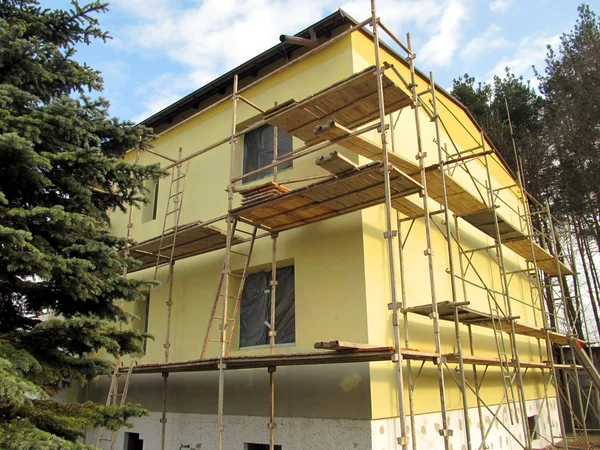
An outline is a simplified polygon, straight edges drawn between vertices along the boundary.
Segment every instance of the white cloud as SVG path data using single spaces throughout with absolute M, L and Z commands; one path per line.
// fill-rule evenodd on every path
M 293 34 L 329 14 L 339 6 L 336 0 L 307 0 L 300 2 L 289 0 L 206 0 L 184 7 L 174 0 L 113 0 L 113 9 L 127 16 L 127 24 L 121 29 L 112 45 L 120 52 L 134 52 L 141 57 L 164 60 L 165 74 L 157 74 L 156 79 L 138 89 L 143 111 L 136 119 L 144 118 L 158 111 L 165 106 L 277 43 L 280 33 Z M 457 51 L 463 22 L 469 17 L 467 4 L 473 0 L 379 0 L 377 14 L 400 39 L 405 40 L 405 31 L 425 32 L 429 38 L 419 52 L 419 64 L 426 62 L 440 66 L 447 65 Z M 360 22 L 370 16 L 370 6 L 368 0 L 345 0 L 341 7 Z M 176 71 L 166 79 L 163 75 Z
M 125 26 L 121 31 L 121 41 L 127 42 L 129 49 L 152 58 L 163 57 L 166 65 L 174 63 L 185 72 L 165 81 L 162 75 L 148 85 L 142 86 L 141 97 L 146 99 L 143 112 L 138 118 L 150 115 L 189 92 L 196 89 L 230 69 L 274 45 L 282 33 L 294 33 L 318 20 L 331 11 L 324 11 L 322 2 L 311 0 L 299 3 L 288 0 L 279 1 L 267 0 L 250 0 L 243 2 L 232 0 L 208 0 L 185 9 L 178 6 L 176 2 L 156 0 L 117 0 L 115 4 L 134 19 L 133 24 Z M 160 85 L 160 89 L 152 89 L 152 84 Z M 325 8 L 330 5 L 325 1 Z
M 547 45 L 549 44 L 556 47 L 560 41 L 560 35 L 553 35 L 555 36 L 541 37 L 528 36 L 518 42 L 511 52 L 511 56 L 504 56 L 488 74 L 489 77 L 496 75 L 503 77 L 506 67 L 510 68 L 511 72 L 518 76 L 523 75 L 525 79 L 531 81 L 533 87 L 537 87 L 537 81 L 534 76 L 532 66 L 540 67 L 544 61 L 547 53 Z
M 439 18 L 431 21 L 435 32 L 430 38 L 420 51 L 420 61 L 439 66 L 447 66 L 452 60 L 459 47 L 459 43 L 462 36 L 462 28 L 463 24 L 469 17 L 469 9 L 467 0 L 446 0 L 440 9 L 442 12 Z
M 491 50 L 496 50 L 508 46 L 509 42 L 505 37 L 500 34 L 502 30 L 496 25 L 492 25 L 486 32 L 468 42 L 466 46 L 460 51 L 460 59 L 467 61 L 474 61 L 485 52 Z
M 490 5 L 490 10 L 495 13 L 503 13 L 507 11 L 511 6 L 513 2 L 513 0 L 494 0 Z

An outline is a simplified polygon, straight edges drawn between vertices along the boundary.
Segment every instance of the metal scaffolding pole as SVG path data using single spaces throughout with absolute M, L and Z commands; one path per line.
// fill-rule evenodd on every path
M 400 348 L 398 316 L 401 309 L 397 297 L 396 271 L 394 249 L 394 237 L 398 234 L 392 227 L 392 212 L 390 178 L 390 172 L 391 168 L 388 157 L 384 100 L 381 64 L 378 31 L 379 20 L 376 13 L 376 0 L 371 0 L 371 21 L 373 28 L 375 57 L 379 111 L 380 133 L 383 156 L 383 166 L 385 209 L 386 231 L 384 235 L 387 245 L 390 282 L 391 305 L 394 334 L 395 351 L 394 358 L 396 375 L 398 412 L 400 425 L 400 434 L 397 438 L 397 443 L 405 450 L 407 449 L 406 426 L 405 419 L 402 356 Z
M 228 212 L 226 220 L 227 227 L 225 257 L 223 266 L 224 282 L 224 286 L 223 305 L 220 330 L 219 378 L 218 397 L 218 449 L 223 450 L 223 438 L 224 426 L 223 422 L 224 408 L 224 381 L 225 374 L 224 359 L 227 355 L 228 343 L 226 338 L 227 318 L 227 310 L 229 293 L 230 269 L 231 248 L 234 228 L 233 223 L 233 218 L 230 213 L 233 208 L 233 197 L 234 193 L 232 180 L 234 176 L 235 156 L 237 139 L 235 136 L 237 120 L 238 88 L 238 75 L 236 74 L 233 81 L 232 104 L 232 121 L 230 145 L 230 162 L 228 190 Z
M 437 102 L 436 90 L 433 72 L 430 72 L 430 81 L 433 112 L 433 122 L 435 126 L 435 135 L 441 180 L 442 190 L 444 217 L 446 232 L 446 238 L 450 281 L 452 302 L 456 305 L 459 301 L 457 291 L 451 229 L 451 217 L 448 202 L 446 180 L 446 170 L 444 166 L 444 158 L 442 149 Z M 468 425 L 469 420 L 468 411 L 467 390 L 465 376 L 465 370 L 460 332 L 460 326 L 458 309 L 454 307 L 454 320 L 455 336 L 459 361 L 460 383 L 459 388 L 461 392 L 462 400 L 463 412 L 465 423 L 465 433 L 467 449 L 471 450 L 472 446 L 470 428 Z
M 429 212 L 425 160 L 426 155 L 423 151 L 421 137 L 421 132 L 419 114 L 419 108 L 420 100 L 417 93 L 414 60 L 416 56 L 412 51 L 412 47 L 410 34 L 407 34 L 407 48 L 409 52 L 408 60 L 410 67 L 411 80 L 410 84 L 410 88 L 412 96 L 415 119 L 416 133 L 418 152 L 416 156 L 419 162 L 420 176 L 420 181 L 423 188 L 422 194 L 425 226 L 426 242 L 426 248 L 424 252 L 428 259 L 428 266 L 431 295 L 433 328 L 435 351 L 437 354 L 441 354 L 441 346 L 439 316 L 438 311 L 434 270 L 431 229 L 431 220 Z M 440 395 L 440 408 L 442 420 L 442 427 L 439 432 L 444 440 L 444 449 L 450 450 L 450 438 L 453 432 L 448 427 L 448 423 L 446 405 L 446 392 L 444 378 L 444 370 L 442 357 L 436 363 L 438 375 L 438 384 Z
M 271 281 L 270 284 L 270 325 L 268 334 L 269 338 L 270 353 L 275 355 L 275 346 L 277 333 L 276 330 L 276 310 L 277 276 L 277 232 L 271 235 L 272 241 Z M 270 450 L 275 450 L 275 378 L 276 366 L 268 367 L 270 387 L 270 421 L 268 425 L 270 439 L 269 437 Z M 278 157 L 278 128 L 273 126 L 273 162 L 276 162 Z M 276 165 L 273 170 L 273 181 L 276 182 L 278 174 Z
M 399 268 L 401 309 L 403 315 L 404 341 L 405 347 L 410 348 L 408 313 L 404 310 L 407 306 L 407 298 L 405 278 L 404 251 L 404 246 L 402 234 L 402 223 L 399 212 L 397 212 L 398 253 Z M 413 450 L 417 450 L 417 438 L 414 409 L 414 387 L 412 373 L 412 365 L 411 361 L 407 359 L 406 361 L 408 389 L 409 412 L 409 416 L 411 436 L 411 445 Z M 398 348 L 400 345 L 401 337 L 399 320 L 395 319 L 393 323 L 394 342 Z M 392 152 L 396 153 L 395 144 L 395 123 L 393 119 L 393 114 L 390 113 L 390 124 Z M 402 390 L 404 390 L 402 379 Z
M 566 304 L 570 300 L 566 295 L 566 291 L 562 274 L 559 255 L 559 247 L 556 232 L 554 225 L 549 203 L 546 198 L 545 205 L 549 230 L 549 238 L 550 251 L 555 255 L 554 257 L 557 269 L 557 274 L 558 284 L 561 300 L 564 306 L 564 318 L 568 336 L 576 335 L 576 329 L 575 324 L 571 324 L 568 308 Z M 582 390 L 577 370 L 574 370 L 573 372 L 580 411 L 582 428 L 583 428 L 584 439 L 587 441 L 587 428 L 585 422 L 585 415 L 583 409 L 583 400 L 581 396 Z M 568 396 L 569 404 L 573 417 L 572 405 L 572 401 L 570 397 L 568 375 L 567 373 L 565 386 Z M 576 367 L 577 363 L 575 352 L 571 349 L 571 357 L 573 366 Z M 562 347 L 560 348 L 561 356 L 564 362 L 564 353 Z M 576 432 L 575 425 L 572 430 Z
M 528 427 L 526 404 L 521 368 L 517 344 L 514 321 L 514 316 L 512 310 L 512 304 L 509 291 L 509 286 L 504 265 L 505 261 L 503 251 L 503 247 L 495 201 L 488 155 L 485 152 L 485 137 L 482 132 L 481 138 L 484 155 L 484 160 L 486 168 L 490 202 L 489 206 L 491 209 L 494 220 L 494 225 L 496 237 L 496 247 L 498 263 L 504 292 L 509 323 L 510 323 L 510 341 L 516 365 L 516 373 L 517 389 L 521 406 L 522 428 L 523 426 L 525 440 L 527 448 L 531 449 L 531 436 Z

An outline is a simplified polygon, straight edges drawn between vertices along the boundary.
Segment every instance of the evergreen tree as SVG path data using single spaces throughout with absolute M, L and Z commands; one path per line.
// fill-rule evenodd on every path
M 95 15 L 106 10 L 107 4 L 95 2 L 82 7 L 74 0 L 70 11 L 42 9 L 35 0 L 6 0 L 0 3 L 0 187 L 0 448 L 31 449 L 78 449 L 87 447 L 76 441 L 84 429 L 102 425 L 114 430 L 126 425 L 128 418 L 145 414 L 139 406 L 106 407 L 90 403 L 64 404 L 54 401 L 53 396 L 62 387 L 71 383 L 83 383 L 112 370 L 113 363 L 94 356 L 101 349 L 116 357 L 141 351 L 144 334 L 118 328 L 115 323 L 129 319 L 119 307 L 120 300 L 130 301 L 142 298 L 144 283 L 123 277 L 124 270 L 135 262 L 123 256 L 127 240 L 110 235 L 109 213 L 113 210 L 125 210 L 144 201 L 144 180 L 157 178 L 162 174 L 156 166 L 145 167 L 127 164 L 121 159 L 129 148 L 147 148 L 153 137 L 150 130 L 110 117 L 106 100 L 87 96 L 102 91 L 102 79 L 99 72 L 74 60 L 75 48 L 109 36 L 100 28 Z M 44 320 L 49 315 L 59 318 Z
M 507 67 L 504 78 L 495 76 L 492 84 L 482 83 L 475 87 L 475 79 L 467 74 L 454 80 L 452 94 L 468 108 L 482 127 L 498 151 L 514 172 L 523 170 L 529 192 L 538 196 L 543 196 L 544 186 L 540 181 L 544 174 L 544 157 L 543 146 L 540 142 L 542 126 L 543 99 L 520 77 L 516 77 Z M 506 107 L 507 103 L 510 113 L 514 137 L 523 166 L 521 169 L 517 164 L 510 129 L 509 119 Z
M 558 53 L 549 47 L 544 74 L 539 75 L 541 91 L 545 97 L 544 134 L 552 161 L 552 200 L 555 210 L 564 216 L 571 216 L 583 221 L 590 231 L 598 236 L 598 216 L 600 209 L 600 178 L 598 174 L 600 170 L 600 28 L 595 14 L 586 4 L 578 7 L 579 17 L 573 31 L 562 35 Z

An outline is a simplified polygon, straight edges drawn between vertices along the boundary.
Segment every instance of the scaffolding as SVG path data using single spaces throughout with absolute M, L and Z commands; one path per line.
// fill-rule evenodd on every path
M 528 423 L 524 379 L 531 371 L 543 377 L 542 407 L 551 418 L 550 387 L 555 389 L 561 438 L 567 449 L 562 411 L 570 418 L 572 428 L 586 438 L 585 416 L 595 412 L 591 400 L 593 393 L 580 389 L 578 371 L 586 370 L 594 380 L 593 389 L 600 389 L 600 380 L 581 339 L 581 307 L 574 260 L 559 248 L 551 209 L 527 194 L 521 170 L 513 177 L 514 185 L 500 187 L 491 174 L 494 163 L 502 165 L 483 134 L 471 135 L 474 147 L 461 151 L 439 109 L 454 114 L 439 97 L 432 72 L 424 86 L 419 86 L 410 34 L 404 44 L 377 17 L 375 0 L 371 0 L 371 17 L 316 46 L 241 89 L 234 74 L 232 94 L 185 119 L 184 123 L 227 101 L 231 103 L 231 135 L 183 158 L 181 148 L 177 160 L 152 152 L 168 160 L 172 178 L 161 236 L 140 243 L 127 251 L 142 263 L 129 272 L 154 267 L 154 280 L 161 266 L 169 266 L 165 360 L 163 364 L 140 364 L 120 371 L 163 374 L 162 432 L 161 449 L 165 449 L 169 373 L 218 371 L 218 449 L 223 449 L 225 378 L 229 370 L 266 368 L 269 375 L 269 446 L 275 450 L 275 375 L 277 366 L 332 364 L 385 361 L 394 363 L 399 424 L 396 430 L 397 445 L 403 449 L 418 448 L 415 421 L 415 387 L 425 364 L 432 364 L 437 372 L 442 425 L 438 431 L 445 449 L 451 449 L 451 437 L 459 431 L 450 428 L 446 400 L 447 382 L 455 383 L 460 392 L 466 449 L 475 449 L 469 417 L 469 397 L 474 397 L 480 424 L 480 448 L 484 448 L 492 427 L 497 423 L 524 449 L 531 449 L 533 437 L 542 435 Z M 282 232 L 376 205 L 385 206 L 385 240 L 388 266 L 393 347 L 331 341 L 314 343 L 318 352 L 275 354 L 276 324 L 275 303 L 277 284 L 277 237 Z M 263 109 L 244 96 L 246 90 L 354 32 L 372 26 L 374 65 L 300 101 L 292 100 Z M 177 260 L 222 249 L 225 255 L 205 337 L 197 361 L 169 362 L 171 308 L 173 304 L 174 265 Z M 255 240 L 269 236 L 272 242 L 268 355 L 228 356 L 245 281 L 248 275 Z M 227 187 L 227 214 L 208 221 L 179 225 L 184 185 L 190 160 L 229 143 L 229 179 Z M 407 295 L 404 256 L 415 222 L 424 224 L 430 296 L 425 304 L 412 304 Z M 237 177 L 235 167 L 237 138 L 264 125 L 273 125 L 273 162 Z M 336 152 L 317 159 L 317 164 L 331 175 L 279 181 L 278 166 L 318 152 L 335 144 L 373 161 L 360 167 Z M 394 131 L 401 111 L 412 108 L 416 130 L 416 163 L 395 152 Z M 445 238 L 450 300 L 438 301 L 439 272 L 434 269 L 434 255 L 432 237 L 436 231 Z M 430 318 L 434 351 L 411 350 L 411 317 L 420 316 Z M 397 68 L 381 60 L 380 31 L 405 53 L 410 76 L 408 81 Z M 499 404 L 489 405 L 481 392 L 489 368 L 498 368 L 504 394 Z M 477 328 L 492 330 L 496 356 L 479 356 L 473 334 Z M 435 128 L 434 152 L 437 163 L 426 166 L 427 144 L 423 141 L 420 121 L 427 116 Z M 278 128 L 306 143 L 288 154 L 278 155 Z M 238 103 L 242 101 L 260 113 L 260 119 L 238 130 Z M 440 330 L 442 321 L 454 324 L 455 353 L 443 353 Z M 523 360 L 519 354 L 520 337 L 535 338 L 539 360 Z M 477 248 L 461 240 L 461 230 L 472 227 L 481 231 L 488 242 Z M 479 254 L 488 255 L 498 273 L 489 282 L 473 260 Z M 271 170 L 274 180 L 249 189 L 238 187 L 245 178 Z M 526 276 L 531 303 L 521 300 L 511 293 L 520 277 Z M 468 296 L 477 289 L 487 298 L 488 310 L 471 309 Z M 531 309 L 534 324 L 524 323 L 513 311 L 515 301 Z M 525 268 L 508 268 L 504 252 L 507 248 L 524 260 Z M 231 254 L 244 256 L 244 268 L 240 274 L 231 270 Z M 576 385 L 580 409 L 574 412 L 568 385 Z M 210 344 L 219 346 L 217 358 L 205 358 Z M 503 196 L 507 190 L 517 197 L 518 205 L 510 204 Z M 380 143 L 364 136 L 375 129 L 380 135 Z M 544 445 L 559 445 L 550 425 L 550 439 Z M 241 206 L 233 206 L 236 194 L 245 198 Z M 570 361 L 565 360 L 564 347 L 571 346 Z M 492 414 L 491 422 L 484 426 L 483 414 Z M 302 182 L 303 186 L 292 190 L 284 186 Z M 422 203 L 407 198 L 418 193 Z M 523 433 L 515 434 L 513 425 L 518 424 Z M 402 87 L 392 80 L 390 73 L 400 80 Z M 214 225 L 225 221 L 225 231 Z M 236 290 L 231 278 L 240 279 Z M 463 342 L 465 328 L 469 343 Z M 247 252 L 238 249 L 247 243 Z

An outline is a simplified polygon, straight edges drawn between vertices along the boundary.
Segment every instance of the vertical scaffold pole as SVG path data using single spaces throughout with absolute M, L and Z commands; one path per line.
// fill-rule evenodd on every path
M 236 73 L 233 78 L 232 105 L 232 122 L 230 144 L 230 161 L 228 191 L 228 211 L 226 221 L 226 230 L 227 228 L 226 240 L 225 257 L 223 267 L 225 284 L 224 289 L 222 318 L 220 328 L 219 380 L 218 395 L 218 449 L 222 450 L 223 446 L 223 438 L 224 426 L 223 422 L 224 408 L 224 376 L 225 372 L 224 359 L 227 353 L 227 336 L 226 332 L 227 322 L 227 310 L 229 293 L 230 265 L 230 261 L 233 227 L 233 218 L 230 212 L 233 208 L 233 202 L 234 188 L 232 180 L 234 175 L 236 144 L 237 140 L 236 135 L 238 92 L 238 76 Z
M 450 222 L 451 218 L 448 204 L 445 168 L 444 163 L 437 105 L 437 100 L 435 83 L 433 73 L 430 71 L 430 79 L 433 114 L 433 121 L 435 125 L 435 132 L 438 155 L 442 189 L 444 217 L 446 232 L 447 249 L 452 302 L 457 303 L 458 299 L 455 275 L 455 270 L 452 241 L 451 224 Z M 454 307 L 454 316 L 455 336 L 458 354 L 461 385 L 459 387 L 461 391 L 465 429 L 465 433 L 467 449 L 471 450 L 472 446 L 468 412 L 467 389 L 465 375 L 465 371 L 458 313 L 458 309 Z
M 487 180 L 487 187 L 489 191 L 489 203 L 494 221 L 494 230 L 496 237 L 496 244 L 497 256 L 502 286 L 506 301 L 506 308 L 510 325 L 510 341 L 513 352 L 514 361 L 516 366 L 516 371 L 515 375 L 517 383 L 517 389 L 521 406 L 521 418 L 525 441 L 528 449 L 532 446 L 530 433 L 528 429 L 528 425 L 525 394 L 516 337 L 514 316 L 512 310 L 512 303 L 509 290 L 509 283 L 506 273 L 502 239 L 501 238 L 499 223 L 494 198 L 494 194 L 489 159 L 486 150 L 485 136 L 482 131 L 481 135 L 482 149 L 484 153 L 484 162 L 486 170 Z M 510 401 L 507 397 L 507 405 L 510 409 Z
M 383 156 L 383 167 L 385 202 L 386 230 L 384 234 L 387 244 L 389 268 L 392 318 L 393 322 L 395 351 L 394 358 L 396 373 L 397 397 L 400 431 L 397 442 L 403 449 L 407 449 L 406 427 L 404 409 L 404 392 L 402 366 L 402 355 L 400 349 L 399 324 L 399 317 L 400 307 L 397 297 L 396 274 L 394 247 L 394 238 L 397 233 L 392 227 L 392 212 L 390 182 L 390 167 L 387 148 L 385 112 L 382 77 L 378 31 L 379 23 L 376 12 L 376 0 L 371 0 L 372 23 L 374 36 L 374 46 L 377 82 L 379 110 L 380 132 Z
M 270 353 L 275 355 L 276 331 L 276 308 L 277 278 L 277 232 L 271 235 L 272 241 L 272 262 L 271 271 L 270 294 L 270 324 L 269 335 Z M 269 438 L 270 450 L 275 450 L 275 430 L 276 426 L 275 421 L 275 378 L 276 366 L 272 366 L 268 368 L 270 387 L 270 421 L 268 425 L 270 440 Z M 273 164 L 278 160 L 278 128 L 273 126 Z M 276 183 L 278 174 L 276 165 L 273 170 L 273 179 Z M 275 106 L 278 104 L 275 101 Z
M 407 298 L 405 278 L 404 253 L 404 245 L 402 231 L 402 223 L 399 212 L 397 212 L 398 251 L 399 257 L 400 295 L 402 308 L 404 332 L 404 344 L 408 349 L 410 341 L 408 314 L 405 310 L 407 306 Z M 411 361 L 406 359 L 406 371 L 408 387 L 409 416 L 411 436 L 411 445 L 413 450 L 417 450 L 418 445 L 415 418 L 414 409 L 414 386 L 412 374 L 412 366 Z M 390 134 L 391 138 L 392 152 L 395 153 L 395 123 L 391 112 L 389 116 L 390 124 Z M 394 326 L 394 339 L 398 346 L 400 345 L 400 325 L 397 320 Z
M 558 286 L 564 310 L 565 323 L 568 336 L 576 335 L 576 325 L 571 323 L 569 316 L 569 309 L 566 303 L 571 300 L 566 295 L 566 290 L 563 279 L 559 256 L 559 248 L 558 241 L 548 200 L 546 199 L 545 204 L 550 237 L 549 241 L 550 245 L 550 252 L 554 255 L 557 271 Z M 587 427 L 585 421 L 585 414 L 583 410 L 583 400 L 581 394 L 582 390 L 577 370 L 573 370 L 573 376 L 575 383 L 581 418 L 581 423 L 585 440 L 587 440 Z M 566 378 L 565 388 L 568 394 L 569 404 L 573 416 L 575 416 L 573 409 L 569 391 L 568 374 Z M 570 354 L 573 366 L 577 367 L 577 361 L 574 350 L 571 350 Z M 564 361 L 564 355 L 562 347 L 560 349 L 562 361 Z M 575 425 L 572 432 L 576 432 Z M 558 322 L 558 316 L 556 318 Z
M 173 299 L 174 275 L 174 268 L 175 262 L 172 257 L 170 260 L 168 278 L 168 296 L 166 304 L 167 308 L 167 316 L 166 331 L 164 347 L 164 357 L 165 363 L 169 363 L 170 347 L 170 337 Z M 166 418 L 168 387 L 168 372 L 162 373 L 163 381 L 162 415 L 160 420 L 161 426 L 161 450 L 165 450 L 167 416 Z M 179 221 L 179 217 L 181 209 L 177 210 L 181 205 L 182 198 L 179 196 L 174 198 L 176 214 L 173 215 L 174 229 L 176 234 Z M 177 165 L 177 171 L 176 192 L 180 193 L 181 165 Z M 182 149 L 180 146 L 178 154 L 178 162 L 182 157 Z
M 412 45 L 410 33 L 407 33 L 407 46 L 409 53 L 407 59 L 410 66 L 411 80 L 410 85 L 415 116 L 416 135 L 418 151 L 416 157 L 419 161 L 420 175 L 420 181 L 423 187 L 422 197 L 423 201 L 424 218 L 426 239 L 426 249 L 424 252 L 428 259 L 429 278 L 431 295 L 433 328 L 435 351 L 439 355 L 439 359 L 436 363 L 438 375 L 438 383 L 440 395 L 440 406 L 442 422 L 442 427 L 439 432 L 444 439 L 444 449 L 449 450 L 450 446 L 450 439 L 452 432 L 448 427 L 443 363 L 441 359 L 441 347 L 440 328 L 434 271 L 432 249 L 431 218 L 429 212 L 425 161 L 426 153 L 423 152 L 422 145 L 419 112 L 419 98 L 417 92 L 417 88 L 414 61 L 416 55 L 412 52 Z

